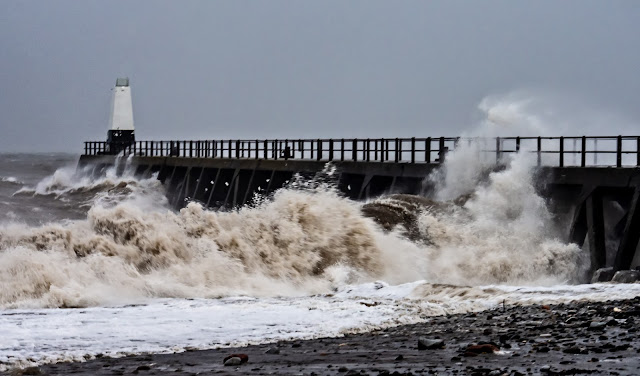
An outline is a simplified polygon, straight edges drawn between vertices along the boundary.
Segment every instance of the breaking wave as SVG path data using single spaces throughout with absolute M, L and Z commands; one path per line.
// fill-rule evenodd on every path
M 465 190 L 453 191 L 454 179 L 444 177 L 434 199 L 412 196 L 389 196 L 364 204 L 350 201 L 325 184 L 309 189 L 284 188 L 270 198 L 232 212 L 215 212 L 193 203 L 178 212 L 168 209 L 161 184 L 154 178 L 139 181 L 130 174 L 118 175 L 112 172 L 97 180 L 64 168 L 23 194 L 67 195 L 82 192 L 92 193 L 86 220 L 53 223 L 38 227 L 16 224 L 0 226 L 0 308 L 75 307 L 122 304 L 160 297 L 203 298 L 237 295 L 264 296 L 288 296 L 331 293 L 342 286 L 381 280 L 393 284 L 424 280 L 430 283 L 463 285 L 510 284 L 548 285 L 575 281 L 585 267 L 579 248 L 560 241 L 552 218 L 543 199 L 536 194 L 532 180 L 532 165 L 524 154 L 515 157 L 500 171 L 466 177 L 461 172 L 453 175 L 464 180 Z M 456 149 L 448 160 L 466 159 L 455 157 Z M 454 171 L 455 164 L 450 164 L 446 172 Z M 463 166 L 470 172 L 474 166 Z
M 24 183 L 14 177 L 9 176 L 9 177 L 0 176 L 0 183 L 5 183 L 18 185 L 22 185 Z

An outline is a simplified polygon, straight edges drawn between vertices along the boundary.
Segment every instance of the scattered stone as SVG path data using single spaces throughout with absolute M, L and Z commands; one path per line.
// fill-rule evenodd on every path
M 237 366 L 242 364 L 242 360 L 238 357 L 231 357 L 229 358 L 224 358 L 226 359 L 224 362 L 224 366 Z
M 634 270 L 622 270 L 624 271 L 620 271 L 616 272 L 612 280 L 612 282 L 621 283 L 633 283 L 637 281 L 640 281 L 640 271 Z
M 439 339 L 419 338 L 418 341 L 418 349 L 420 350 L 437 349 L 441 349 L 445 347 L 444 340 Z
M 592 321 L 589 325 L 588 329 L 591 330 L 603 330 L 606 328 L 607 324 L 607 322 L 605 321 Z
M 400 361 L 404 359 L 404 356 L 402 355 L 398 355 L 395 359 L 396 361 Z
M 226 366 L 235 366 L 243 364 L 248 362 L 248 355 L 244 354 L 232 354 L 224 358 L 223 363 Z
M 280 354 L 280 349 L 276 347 L 269 347 L 271 348 L 267 349 L 265 353 L 275 355 Z
M 492 354 L 501 349 L 494 344 L 484 343 L 486 344 L 471 345 L 467 346 L 467 347 L 464 351 L 464 356 L 475 356 L 479 354 Z
M 350 370 L 346 367 L 345 366 L 341 366 L 338 370 L 338 373 L 339 371 L 341 373 L 346 372 Z
M 606 282 L 610 282 L 613 277 L 615 272 L 613 267 L 609 267 L 605 268 L 602 268 L 595 271 L 592 277 L 591 283 Z
M 151 367 L 147 365 L 141 365 L 136 368 L 136 371 L 147 371 L 151 369 Z

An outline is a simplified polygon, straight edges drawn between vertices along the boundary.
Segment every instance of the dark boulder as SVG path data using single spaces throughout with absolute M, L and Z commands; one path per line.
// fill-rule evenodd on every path
M 623 270 L 615 273 L 613 277 L 612 282 L 621 283 L 633 283 L 639 281 L 640 281 L 640 271 L 632 270 Z
M 608 267 L 606 268 L 602 268 L 595 271 L 592 277 L 591 282 L 592 283 L 604 282 L 608 282 L 611 281 L 612 277 L 613 277 L 615 272 L 613 268 L 612 267 Z

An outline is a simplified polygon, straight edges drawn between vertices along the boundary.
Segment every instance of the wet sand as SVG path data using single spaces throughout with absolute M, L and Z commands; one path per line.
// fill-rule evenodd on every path
M 564 375 L 585 374 L 608 375 L 640 375 L 640 343 L 637 330 L 640 323 L 640 297 L 630 300 L 599 303 L 584 302 L 547 306 L 507 306 L 481 312 L 427 318 L 425 323 L 403 326 L 367 333 L 334 338 L 284 342 L 237 348 L 191 351 L 173 354 L 153 354 L 114 358 L 101 357 L 82 363 L 60 363 L 11 372 L 7 374 L 86 375 L 200 375 L 217 374 L 252 375 L 413 375 L 429 374 L 490 375 Z M 237 366 L 223 366 L 223 359 L 232 354 L 248 354 L 248 362 Z M 428 349 L 419 349 L 418 343 L 421 338 L 423 345 Z

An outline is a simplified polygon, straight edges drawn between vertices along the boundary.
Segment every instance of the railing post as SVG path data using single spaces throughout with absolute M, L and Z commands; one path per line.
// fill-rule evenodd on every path
M 560 143 L 559 148 L 559 167 L 564 167 L 564 138 L 562 135 L 559 140 Z
M 438 158 L 439 163 L 444 163 L 445 155 L 445 141 L 444 137 L 440 137 L 439 140 L 439 151 L 438 149 L 439 160 Z
M 516 137 L 516 152 L 519 152 L 520 150 L 520 137 L 518 137 L 520 136 Z
M 345 147 L 345 141 L 343 137 L 341 140 L 341 161 L 344 161 Z M 640 156 L 640 153 L 639 154 Z
M 637 140 L 637 148 L 636 152 L 637 162 L 636 162 L 638 167 L 640 167 L 640 136 L 638 136 L 636 142 Z
M 617 143 L 616 156 L 617 156 L 616 160 L 616 164 L 618 168 L 622 167 L 622 137 L 619 135 L 617 138 Z
M 400 159 L 399 148 L 399 139 L 397 138 L 395 138 L 395 162 L 398 163 Z
M 428 137 L 425 141 L 425 162 L 427 163 L 431 163 L 431 137 Z
M 496 137 L 496 162 L 499 163 L 501 155 L 501 150 L 500 152 L 501 146 L 501 141 L 500 137 Z
M 333 139 L 330 139 L 329 142 L 329 161 L 333 161 L 334 153 L 334 144 Z
M 385 149 L 385 161 L 388 161 L 389 159 L 389 141 L 388 139 L 384 139 Z
M 537 138 L 537 165 L 540 166 L 541 166 L 541 138 L 539 135 Z
M 366 156 L 365 160 L 368 162 L 370 162 L 370 140 L 371 139 L 367 138 L 366 143 L 366 149 L 365 147 L 366 152 Z
M 412 164 L 415 163 L 415 137 L 412 137 L 411 140 L 411 162 Z
M 354 162 L 357 161 L 357 139 L 353 139 L 352 144 L 352 158 Z
M 378 162 L 378 141 L 376 138 L 374 141 L 374 160 Z
M 321 139 L 317 139 L 318 146 L 317 149 L 318 149 L 317 156 L 317 161 L 320 161 L 322 158 L 323 150 L 322 141 Z
M 582 136 L 581 141 L 581 167 L 585 167 L 586 165 L 586 136 Z
M 84 142 L 84 154 L 87 155 L 88 153 L 88 143 L 86 142 Z

